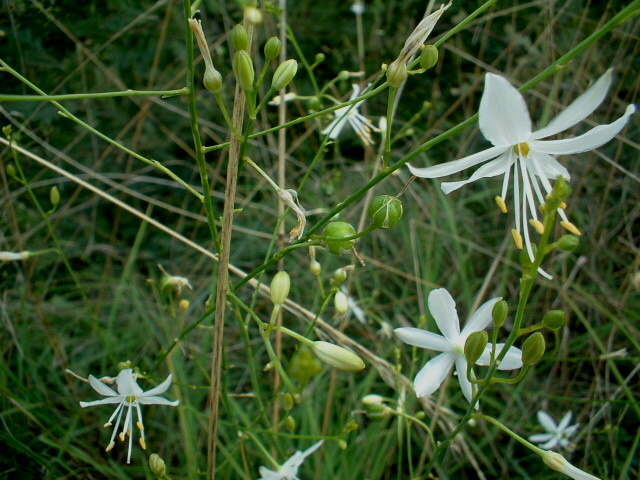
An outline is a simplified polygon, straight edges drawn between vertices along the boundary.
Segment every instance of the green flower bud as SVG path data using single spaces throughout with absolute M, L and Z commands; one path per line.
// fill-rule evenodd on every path
M 287 298 L 290 290 L 290 278 L 289 274 L 285 271 L 278 271 L 274 277 L 271 283 L 270 290 L 271 299 L 274 305 L 282 305 Z
M 279 65 L 274 74 L 272 79 L 272 83 L 271 87 L 276 91 L 282 90 L 284 88 L 290 83 L 295 76 L 297 72 L 297 60 L 289 59 Z
M 341 291 L 337 291 L 334 297 L 334 304 L 336 312 L 340 314 L 346 314 L 348 310 L 348 299 L 346 295 Z
M 317 358 L 335 368 L 346 371 L 355 372 L 365 368 L 364 362 L 355 354 L 339 346 L 323 341 L 314 341 L 313 352 Z
M 368 210 L 368 215 L 374 225 L 378 228 L 385 229 L 389 229 L 394 227 L 402 217 L 403 213 L 403 207 L 402 203 L 397 197 L 386 195 L 382 195 L 374 198 Z
M 270 37 L 265 44 L 264 49 L 264 55 L 267 60 L 272 60 L 276 59 L 279 55 L 281 51 L 282 45 L 280 40 L 276 37 Z
M 508 312 L 508 305 L 505 300 L 501 299 L 493 306 L 492 313 L 493 322 L 496 328 L 500 328 L 504 325 Z
M 205 88 L 213 93 L 217 93 L 220 92 L 223 86 L 223 80 L 221 74 L 214 68 L 205 67 L 205 71 L 203 81 Z
M 317 64 L 318 64 L 324 61 L 325 59 L 325 54 L 323 53 L 318 53 L 315 55 L 315 59 L 314 63 Z
M 522 348 L 522 363 L 527 366 L 532 366 L 538 363 L 542 357 L 545 351 L 545 343 L 544 336 L 539 332 L 535 332 L 524 341 Z
M 565 312 L 561 310 L 552 310 L 547 313 L 543 318 L 543 323 L 545 327 L 551 330 L 557 330 L 563 327 L 566 323 L 566 319 Z
M 387 417 L 390 413 L 389 407 L 384 404 L 384 399 L 382 396 L 375 394 L 368 394 L 361 400 L 368 417 L 374 420 L 379 420 Z
M 118 369 L 119 371 L 127 369 L 133 368 L 133 363 L 129 360 L 121 362 L 118 363 Z
M 290 376 L 305 384 L 313 377 L 322 372 L 323 368 L 320 362 L 312 353 L 310 348 L 306 346 L 302 346 L 294 354 L 289 365 L 289 372 Z
M 466 340 L 464 347 L 464 354 L 469 364 L 474 365 L 478 360 L 484 351 L 488 343 L 488 334 L 485 330 L 472 332 Z
M 313 259 L 310 263 L 309 268 L 312 273 L 317 276 L 318 274 L 319 276 L 322 271 L 322 267 L 321 265 L 318 261 L 314 260 Z
M 338 447 L 342 450 L 346 450 L 348 446 L 347 442 L 345 440 L 341 439 L 338 442 Z
M 564 251 L 572 251 L 576 249 L 579 245 L 579 237 L 571 234 L 564 234 L 558 241 L 558 248 Z
M 325 243 L 326 247 L 331 253 L 338 254 L 342 254 L 346 253 L 354 247 L 355 239 L 347 240 L 342 239 L 347 238 L 354 236 L 356 232 L 353 226 L 346 222 L 338 221 L 328 223 L 323 232 L 325 236 Z
M 292 433 L 295 432 L 297 425 L 295 418 L 291 416 L 287 416 L 285 420 L 285 427 L 288 431 Z
M 340 285 L 346 281 L 348 275 L 346 269 L 344 268 L 340 268 L 335 270 L 332 279 L 332 283 L 336 285 Z
M 149 466 L 151 470 L 156 476 L 161 477 L 166 474 L 166 467 L 164 461 L 158 454 L 154 453 L 149 456 Z
M 407 65 L 404 63 L 396 60 L 389 65 L 387 69 L 387 80 L 389 85 L 396 88 L 400 86 L 405 82 L 408 77 Z
M 234 54 L 232 65 L 235 76 L 242 89 L 248 92 L 252 90 L 255 75 L 252 61 L 247 51 L 241 49 Z
M 248 33 L 245 27 L 241 24 L 236 24 L 233 28 L 231 32 L 231 42 L 233 46 L 236 51 L 243 50 L 248 50 L 249 46 L 249 38 Z
M 252 6 L 245 8 L 244 13 L 244 17 L 247 22 L 252 25 L 257 25 L 262 23 L 263 17 L 262 12 L 257 8 Z
M 60 192 L 57 186 L 53 186 L 50 190 L 49 194 L 51 203 L 54 209 L 59 205 L 60 199 Z
M 340 71 L 338 75 L 338 79 L 341 81 L 346 81 L 350 79 L 351 77 L 351 73 L 350 75 L 349 71 L 343 70 L 344 71 Z
M 16 171 L 15 166 L 11 163 L 7 165 L 6 170 L 8 175 L 13 178 L 16 178 Z
M 421 53 L 420 60 L 420 64 L 421 68 L 426 70 L 431 68 L 437 64 L 438 58 L 438 49 L 433 45 L 426 45 L 423 49 Z
M 293 407 L 295 403 L 294 397 L 291 393 L 287 393 L 283 395 L 283 406 L 286 411 L 290 411 Z

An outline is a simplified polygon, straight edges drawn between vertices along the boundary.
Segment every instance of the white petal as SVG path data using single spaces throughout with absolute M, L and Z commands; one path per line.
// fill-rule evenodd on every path
M 553 437 L 550 439 L 545 443 L 539 446 L 543 449 L 547 450 L 551 449 L 558 445 L 559 441 L 557 437 Z
M 429 309 L 443 335 L 449 340 L 454 341 L 459 337 L 460 333 L 459 319 L 457 314 L 455 302 L 447 290 L 443 288 L 439 288 L 430 292 L 428 299 L 428 303 Z
M 606 73 L 599 78 L 592 86 L 566 108 L 545 127 L 532 133 L 531 139 L 536 139 L 545 138 L 563 131 L 577 124 L 591 114 L 598 106 L 603 101 L 612 81 L 612 71 L 610 68 Z
M 118 375 L 116 379 L 117 387 L 119 393 L 124 396 L 138 396 L 144 393 L 142 389 L 138 385 L 135 377 L 133 373 L 132 369 L 123 369 Z
M 430 395 L 438 389 L 450 372 L 454 362 L 456 355 L 452 353 L 442 353 L 429 361 L 417 374 L 414 381 L 414 388 L 418 397 L 422 397 Z
M 531 442 L 538 443 L 543 443 L 549 441 L 549 440 L 554 438 L 554 434 L 545 433 L 543 434 L 535 434 L 528 437 Z
M 259 472 L 261 476 L 262 477 L 257 480 L 282 480 L 282 476 L 279 473 L 279 472 L 268 469 L 264 466 L 260 466 L 259 468 Z
M 173 401 L 168 400 L 163 397 L 157 396 L 145 396 L 137 398 L 140 404 L 149 405 L 154 404 L 163 405 L 176 406 L 180 404 L 179 400 Z
M 330 138 L 335 140 L 340 134 L 343 128 L 347 121 L 347 116 L 339 111 L 343 110 L 339 109 L 334 112 L 336 118 L 330 122 L 328 126 L 320 132 L 324 135 L 329 134 Z
M 459 383 L 463 394 L 467 400 L 467 401 L 471 402 L 473 395 L 471 382 L 467 379 L 467 369 L 468 363 L 464 357 L 458 356 L 455 361 L 456 365 L 456 370 Z M 476 402 L 476 408 L 479 408 L 479 404 Z
M 86 402 L 82 402 L 84 401 L 79 402 L 81 407 L 84 408 L 98 405 L 109 404 L 117 404 L 122 402 L 122 398 L 118 396 L 119 397 L 110 397 L 94 401 Z
M 557 430 L 557 426 L 553 418 L 549 414 L 541 410 L 537 412 L 537 418 L 539 422 L 547 432 L 554 432 Z
M 562 431 L 566 430 L 570 423 L 573 414 L 571 410 L 565 413 L 558 425 L 558 430 Z
M 482 304 L 473 314 L 466 324 L 462 331 L 462 336 L 467 336 L 474 332 L 484 330 L 492 320 L 492 310 L 494 306 L 502 297 L 495 297 Z
M 172 380 L 172 374 L 171 373 L 162 383 L 155 387 L 143 393 L 140 397 L 155 396 L 163 393 L 167 391 L 171 384 Z
M 89 375 L 89 382 L 93 389 L 102 395 L 107 396 L 119 396 L 119 394 L 115 391 L 96 378 L 92 375 Z
M 555 179 L 560 176 L 561 176 L 568 180 L 570 179 L 570 175 L 567 169 L 562 165 L 553 157 L 545 153 L 539 152 L 531 152 L 531 161 L 535 162 L 536 168 L 540 170 L 548 179 Z
M 410 327 L 402 327 L 394 330 L 394 332 L 398 338 L 407 344 L 431 350 L 442 352 L 450 351 L 452 347 L 450 341 L 441 335 L 421 329 Z
M 529 139 L 531 132 L 531 119 L 524 99 L 520 93 L 503 77 L 489 73 L 487 73 L 485 79 L 485 87 L 479 109 L 479 124 L 481 132 L 495 146 L 512 146 Z
M 465 169 L 492 159 L 505 152 L 510 147 L 494 147 L 485 150 L 460 159 L 429 167 L 420 168 L 407 165 L 413 176 L 424 178 L 438 178 L 459 172 Z
M 624 115 L 612 123 L 595 127 L 584 134 L 574 138 L 550 141 L 536 140 L 530 142 L 531 148 L 536 151 L 551 154 L 568 154 L 579 153 L 595 149 L 608 142 L 616 136 L 626 125 L 630 117 L 635 111 L 635 105 L 629 105 L 626 110 Z
M 298 469 L 307 457 L 319 448 L 323 443 L 323 439 L 322 441 L 317 442 L 305 451 L 298 451 L 293 454 L 283 465 L 281 470 L 285 470 L 292 471 L 293 475 L 297 474 Z
M 495 159 L 487 163 L 476 170 L 469 179 L 463 181 L 453 182 L 442 182 L 441 187 L 442 191 L 447 194 L 479 179 L 492 177 L 500 175 L 505 175 L 509 170 L 513 162 L 514 157 L 505 152 Z
M 522 367 L 522 353 L 520 349 L 512 346 L 502 360 L 498 368 L 500 370 L 514 370 Z M 490 365 L 492 345 L 488 344 L 476 363 L 479 365 Z M 496 350 L 495 357 L 498 357 L 504 347 L 505 343 L 498 343 L 496 346 Z

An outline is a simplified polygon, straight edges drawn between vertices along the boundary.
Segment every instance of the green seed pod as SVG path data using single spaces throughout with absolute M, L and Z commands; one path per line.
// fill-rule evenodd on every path
M 274 277 L 271 283 L 270 290 L 271 299 L 274 305 L 282 305 L 287 298 L 290 290 L 290 278 L 289 274 L 285 271 L 278 271 Z
M 565 312 L 561 310 L 552 310 L 547 313 L 543 318 L 543 323 L 545 327 L 551 330 L 557 330 L 563 327 L 566 323 L 566 319 Z
M 49 195 L 50 193 L 50 200 L 52 205 L 54 209 L 59 205 L 60 199 L 61 199 L 60 192 L 57 186 L 53 186 L 50 190 Z
M 420 64 L 421 68 L 426 70 L 431 68 L 437 64 L 439 54 L 438 53 L 438 49 L 433 45 L 426 45 L 421 53 L 420 60 Z
M 297 72 L 297 63 L 294 59 L 289 59 L 279 65 L 274 74 L 272 79 L 272 83 L 271 87 L 276 91 L 279 91 L 286 87 L 292 80 L 295 76 Z
M 484 351 L 488 343 L 488 334 L 485 330 L 472 332 L 466 340 L 464 347 L 464 354 L 469 364 L 474 365 L 478 360 Z
M 347 271 L 345 268 L 340 268 L 335 270 L 331 280 L 332 284 L 339 285 L 345 282 L 348 276 Z
M 235 53 L 233 59 L 233 70 L 237 80 L 243 90 L 247 92 L 251 91 L 253 89 L 253 85 L 255 74 L 253 64 L 248 52 L 244 50 L 240 50 Z
M 290 411 L 293 407 L 295 403 L 294 397 L 291 393 L 287 393 L 283 395 L 283 407 L 286 411 Z
M 546 347 L 544 337 L 541 332 L 535 332 L 524 341 L 522 348 L 522 363 L 527 366 L 532 366 L 538 363 L 544 354 Z
M 235 25 L 231 32 L 231 41 L 233 46 L 236 51 L 244 50 L 248 50 L 249 46 L 249 38 L 248 33 L 245 27 L 240 24 Z
M 285 420 L 285 428 L 291 433 L 295 432 L 297 425 L 295 418 L 291 416 L 287 416 Z
M 217 93 L 220 92 L 223 86 L 223 80 L 221 74 L 214 68 L 210 68 L 206 67 L 205 70 L 203 81 L 205 88 L 213 93 Z
M 149 456 L 149 466 L 153 474 L 159 477 L 163 477 L 166 473 L 166 467 L 164 461 L 158 454 L 154 453 Z
M 352 249 L 355 244 L 355 240 L 344 240 L 342 239 L 354 236 L 356 232 L 353 226 L 346 222 L 338 221 L 328 223 L 323 232 L 325 236 L 325 246 L 331 253 L 338 254 L 343 254 Z
M 508 312 L 508 305 L 505 300 L 501 299 L 493 306 L 492 312 L 492 316 L 494 324 L 496 328 L 500 328 L 504 325 Z
M 320 362 L 312 353 L 310 348 L 306 346 L 302 346 L 293 356 L 289 365 L 289 374 L 303 384 L 305 384 L 313 377 L 322 372 L 323 368 Z
M 364 362 L 355 354 L 337 345 L 322 341 L 315 341 L 313 347 L 313 352 L 317 358 L 331 366 L 341 370 L 353 372 L 359 371 L 365 368 Z
M 279 55 L 281 51 L 282 45 L 280 40 L 276 37 L 270 37 L 265 44 L 264 49 L 264 55 L 267 60 L 272 60 L 276 59 Z
M 368 215 L 374 225 L 378 228 L 385 229 L 389 229 L 394 227 L 402 217 L 403 213 L 403 207 L 402 203 L 397 197 L 386 195 L 382 195 L 374 198 L 368 210 Z
M 564 251 L 572 251 L 576 249 L 579 245 L 579 237 L 571 234 L 565 234 L 559 239 L 558 244 L 558 248 Z
M 395 87 L 399 87 L 405 82 L 408 77 L 407 65 L 403 62 L 399 62 L 396 60 L 389 65 L 387 69 L 387 80 L 390 86 Z
M 315 61 L 314 59 L 315 64 L 318 64 L 324 61 L 325 59 L 325 54 L 323 53 L 317 53 L 315 56 Z
M 321 265 L 318 261 L 314 260 L 313 259 L 310 263 L 309 268 L 311 272 L 312 273 L 317 276 L 321 274 L 322 270 L 322 266 Z

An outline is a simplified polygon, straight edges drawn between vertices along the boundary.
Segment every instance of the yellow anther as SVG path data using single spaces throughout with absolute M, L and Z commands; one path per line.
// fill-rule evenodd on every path
M 124 441 L 125 439 L 125 432 L 120 432 L 118 435 L 118 436 L 120 440 L 120 441 Z
M 529 222 L 534 228 L 538 233 L 538 234 L 542 235 L 544 232 L 544 227 L 543 223 L 539 221 L 534 219 L 530 219 Z
M 105 450 L 107 452 L 108 452 L 114 448 L 115 444 L 115 442 L 111 441 L 107 446 Z
M 559 208 L 564 209 L 568 208 L 567 207 L 567 204 L 564 202 L 560 202 L 559 207 Z
M 146 444 L 145 440 L 141 437 L 140 439 L 139 437 L 139 442 L 141 447 L 146 450 Z
M 524 157 L 528 157 L 530 150 L 528 143 L 524 142 L 521 143 L 515 146 L 515 150 L 516 154 L 517 154 Z
M 572 223 L 567 221 L 561 221 L 560 224 L 568 231 L 573 234 L 577 236 L 580 236 L 581 234 L 580 230 Z
M 524 246 L 522 237 L 520 233 L 515 229 L 512 229 L 511 231 L 515 244 L 518 249 L 522 250 Z
M 508 209 L 505 203 L 503 198 L 499 196 L 496 196 L 494 200 L 500 209 L 502 213 L 507 213 L 508 211 Z
M 139 420 L 138 422 L 137 420 L 136 425 L 139 429 L 140 430 L 144 430 L 144 426 Z
M 104 424 L 103 427 L 106 428 L 110 427 L 113 424 L 110 422 L 108 422 Z

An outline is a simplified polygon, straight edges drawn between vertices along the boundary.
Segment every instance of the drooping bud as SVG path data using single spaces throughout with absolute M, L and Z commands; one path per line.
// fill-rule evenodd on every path
M 483 353 L 488 343 L 488 333 L 483 330 L 471 333 L 465 341 L 464 350 L 464 354 L 469 364 L 474 365 Z
M 271 87 L 276 91 L 281 90 L 287 86 L 295 76 L 297 72 L 297 60 L 289 59 L 279 65 L 274 74 L 272 79 L 272 83 Z
M 235 52 L 232 63 L 234 73 L 238 82 L 243 90 L 247 92 L 251 91 L 253 89 L 253 85 L 255 74 L 253 64 L 248 52 L 244 50 Z
M 539 362 L 543 355 L 546 347 L 544 337 L 541 332 L 535 332 L 524 341 L 522 348 L 522 359 L 523 365 L 530 366 L 536 365 Z
M 423 49 L 421 53 L 420 60 L 420 65 L 422 69 L 426 70 L 431 68 L 436 65 L 439 56 L 437 47 L 433 45 L 426 45 Z
M 251 6 L 245 8 L 244 13 L 244 17 L 247 22 L 252 25 L 258 25 L 262 23 L 263 17 L 262 12 L 256 7 Z
M 317 358 L 335 368 L 346 371 L 354 372 L 359 371 L 365 368 L 364 362 L 355 354 L 337 345 L 322 341 L 315 341 L 313 347 L 313 351 Z
M 276 59 L 279 55 L 281 51 L 282 45 L 280 40 L 276 37 L 270 37 L 265 44 L 264 49 L 264 55 L 267 60 L 272 60 Z
M 159 477 L 163 477 L 166 473 L 166 467 L 164 461 L 158 454 L 154 453 L 149 456 L 149 466 L 153 474 Z
M 563 327 L 566 323 L 566 319 L 565 312 L 561 310 L 551 310 L 545 314 L 542 321 L 545 327 L 551 330 L 557 330 Z
M 564 234 L 558 241 L 558 248 L 564 251 L 572 251 L 576 249 L 579 245 L 579 239 L 577 236 L 569 234 Z
M 310 348 L 303 345 L 294 354 L 289 365 L 289 372 L 290 376 L 305 384 L 313 377 L 322 372 L 323 368 L 320 362 L 312 353 Z
M 249 46 L 249 38 L 248 33 L 245 27 L 241 24 L 236 24 L 231 31 L 231 41 L 233 46 L 236 51 L 243 50 L 248 50 Z
M 204 87 L 213 93 L 217 93 L 221 91 L 223 86 L 223 82 L 222 75 L 214 68 L 210 68 L 206 65 L 203 80 Z
M 289 274 L 285 271 L 278 271 L 274 277 L 271 283 L 270 290 L 271 299 L 274 305 L 282 305 L 287 298 L 290 290 L 290 278 Z
M 397 88 L 401 86 L 405 82 L 408 77 L 408 72 L 406 63 L 400 62 L 396 60 L 389 65 L 387 69 L 387 80 L 390 86 Z
M 331 253 L 338 254 L 342 254 L 346 253 L 354 247 L 355 239 L 345 240 L 344 239 L 354 236 L 356 232 L 353 226 L 346 222 L 338 221 L 328 223 L 323 232 L 325 236 L 325 243 L 326 247 Z
M 334 304 L 336 312 L 340 314 L 346 314 L 348 310 L 348 299 L 345 293 L 341 291 L 337 291 L 334 297 Z
M 385 229 L 389 229 L 394 227 L 402 217 L 403 213 L 403 205 L 398 197 L 386 195 L 382 195 L 374 198 L 368 210 L 368 215 L 374 225 L 378 228 Z
M 492 310 L 492 314 L 493 322 L 496 328 L 501 328 L 505 323 L 508 312 L 508 305 L 505 300 L 501 299 L 493 306 Z
M 50 190 L 49 194 L 50 196 L 50 200 L 53 208 L 56 209 L 59 204 L 61 196 L 60 197 L 60 192 L 57 186 L 53 186 Z
M 191 18 L 193 19 L 189 19 L 189 27 L 193 30 L 197 43 L 205 64 L 205 72 L 203 82 L 204 86 L 210 91 L 217 94 L 222 88 L 223 84 L 221 75 L 214 67 L 208 46 L 200 20 L 198 20 Z

